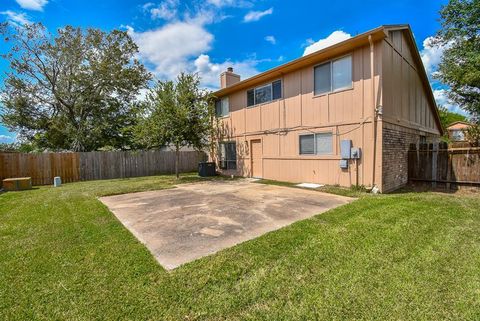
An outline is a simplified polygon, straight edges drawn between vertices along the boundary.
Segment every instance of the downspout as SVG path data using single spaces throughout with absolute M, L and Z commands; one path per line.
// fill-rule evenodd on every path
M 371 96 L 373 105 L 372 130 L 373 143 L 372 174 L 372 191 L 375 187 L 376 169 L 376 145 L 377 141 L 376 137 L 377 131 L 376 106 L 375 97 L 375 91 L 374 68 L 374 45 L 371 34 L 368 38 L 370 46 L 370 63 L 371 85 Z

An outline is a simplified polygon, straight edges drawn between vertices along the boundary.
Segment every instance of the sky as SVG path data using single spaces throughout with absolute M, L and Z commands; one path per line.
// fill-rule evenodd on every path
M 210 89 L 218 88 L 219 74 L 230 65 L 244 79 L 319 49 L 385 24 L 410 24 L 428 74 L 433 75 L 442 56 L 443 48 L 432 47 L 430 41 L 440 27 L 438 11 L 448 0 L 362 0 L 325 1 L 219 0 L 190 1 L 170 0 L 158 1 L 150 0 L 81 0 L 0 0 L 0 21 L 7 21 L 18 25 L 34 22 L 42 22 L 51 33 L 67 25 L 79 26 L 85 28 L 97 28 L 107 31 L 118 29 L 127 30 L 139 47 L 139 58 L 158 79 L 173 79 L 180 71 L 199 72 L 203 86 Z M 454 111 L 459 111 L 458 107 L 449 102 L 445 93 L 445 86 L 430 78 L 437 102 Z M 16 138 L 15 133 L 10 133 L 0 122 L 0 142 L 13 142 Z M 9 65 L 0 58 L 0 82 Z M 0 52 L 4 53 L 8 49 L 2 41 L 0 45 Z

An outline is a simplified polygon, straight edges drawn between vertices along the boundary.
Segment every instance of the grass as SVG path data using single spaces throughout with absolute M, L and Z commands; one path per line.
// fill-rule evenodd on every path
M 407 193 L 388 195 L 365 196 L 352 203 L 185 265 L 169 273 L 157 264 L 146 248 L 133 237 L 98 200 L 98 196 L 172 187 L 176 180 L 169 176 L 121 180 L 98 181 L 67 184 L 59 188 L 44 187 L 24 192 L 0 194 L 0 320 L 327 320 L 385 320 L 480 320 L 480 198 L 472 196 L 458 196 L 433 193 Z M 196 177 L 188 176 L 182 182 L 196 181 Z

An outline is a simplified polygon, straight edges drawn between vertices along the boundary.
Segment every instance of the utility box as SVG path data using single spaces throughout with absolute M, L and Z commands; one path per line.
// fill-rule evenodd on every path
M 352 141 L 350 140 L 342 140 L 341 143 L 340 147 L 341 157 L 343 159 L 350 159 L 351 157 L 351 153 Z
M 54 187 L 60 187 L 61 185 L 61 177 L 57 176 L 55 177 L 54 178 Z
M 360 159 L 361 157 L 361 149 L 358 147 L 352 147 L 351 150 L 351 159 Z
M 344 159 L 340 160 L 340 161 L 339 165 L 341 169 L 348 169 L 348 160 Z
M 198 172 L 199 176 L 204 177 L 216 176 L 216 164 L 213 162 L 200 162 L 199 165 Z

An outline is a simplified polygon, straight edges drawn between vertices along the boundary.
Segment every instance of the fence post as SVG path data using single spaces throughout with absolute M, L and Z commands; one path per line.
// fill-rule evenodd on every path
M 450 151 L 447 151 L 448 155 L 447 170 L 447 176 L 446 181 L 447 179 L 446 188 L 448 190 L 452 189 L 451 188 L 451 182 L 450 184 L 451 179 L 452 161 L 452 155 Z
M 438 143 L 434 142 L 432 147 L 433 151 L 432 156 L 432 187 L 435 188 L 437 187 L 437 169 L 438 151 Z

